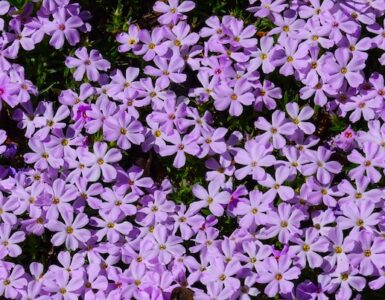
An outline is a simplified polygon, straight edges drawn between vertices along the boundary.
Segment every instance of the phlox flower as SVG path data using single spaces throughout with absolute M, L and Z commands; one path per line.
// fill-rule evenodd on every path
M 68 211 L 64 211 L 61 215 L 63 217 L 64 223 L 56 220 L 50 220 L 46 226 L 48 229 L 57 233 L 53 236 L 51 241 L 54 246 L 59 246 L 65 243 L 66 247 L 71 250 L 75 250 L 78 248 L 79 242 L 85 242 L 89 239 L 91 235 L 89 231 L 83 227 L 87 225 L 89 220 L 85 214 L 81 213 L 74 218 L 73 212 Z
M 290 281 L 298 278 L 300 274 L 300 269 L 297 267 L 291 267 L 292 262 L 289 255 L 282 255 L 278 261 L 272 257 L 267 258 L 264 262 L 264 271 L 257 277 L 257 282 L 262 283 L 268 283 L 264 291 L 269 297 L 274 297 L 278 293 L 288 293 L 294 288 L 294 284 Z
M 76 81 L 81 81 L 85 74 L 90 81 L 97 81 L 100 76 L 99 70 L 106 71 L 110 68 L 110 64 L 107 60 L 103 59 L 102 55 L 96 50 L 91 50 L 89 54 L 86 48 L 82 47 L 75 51 L 75 57 L 67 57 L 66 62 L 66 66 L 69 68 L 76 68 L 76 69 L 73 75 Z
M 201 200 L 199 201 L 195 201 L 190 205 L 191 209 L 195 210 L 199 210 L 203 208 L 208 207 L 211 212 L 216 216 L 222 216 L 224 212 L 224 206 L 228 204 L 230 200 L 230 196 L 229 192 L 225 191 L 219 191 L 221 187 L 214 182 L 210 182 L 208 186 L 207 192 L 203 187 L 199 185 L 195 185 L 193 188 L 193 193 L 195 197 Z
M 195 8 L 195 3 L 192 1 L 182 1 L 179 4 L 179 0 L 170 0 L 166 3 L 161 1 L 156 1 L 154 7 L 153 6 L 154 11 L 162 14 L 158 19 L 159 23 L 166 25 L 171 23 L 176 24 L 179 20 L 183 20 L 187 17 L 183 14 L 190 11 Z

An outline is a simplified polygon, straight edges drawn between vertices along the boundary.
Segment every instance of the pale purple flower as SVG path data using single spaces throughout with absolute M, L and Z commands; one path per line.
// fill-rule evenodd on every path
M 90 81 L 98 81 L 100 75 L 99 71 L 106 71 L 110 68 L 110 64 L 107 60 L 103 59 L 102 55 L 96 50 L 92 49 L 88 55 L 87 48 L 83 47 L 75 51 L 75 57 L 67 57 L 66 62 L 66 66 L 69 68 L 76 68 L 76 69 L 73 75 L 76 81 L 81 81 L 85 74 Z
M 190 135 L 186 135 L 182 138 L 178 132 L 176 131 L 171 135 L 164 138 L 173 145 L 166 145 L 161 147 L 160 152 L 161 156 L 168 156 L 176 154 L 172 165 L 176 168 L 180 168 L 184 166 L 186 162 L 186 153 L 192 155 L 197 155 L 200 149 L 196 142 L 196 137 Z
M 159 23 L 166 25 L 171 23 L 176 24 L 179 20 L 183 20 L 187 17 L 183 14 L 190 11 L 195 8 L 195 3 L 192 1 L 182 1 L 179 4 L 179 0 L 169 0 L 168 3 L 161 1 L 156 1 L 153 9 L 154 11 L 162 14 L 158 19 Z
M 5 257 L 9 255 L 11 257 L 17 257 L 22 254 L 22 250 L 21 248 L 18 244 L 25 240 L 25 233 L 22 231 L 17 231 L 12 233 L 12 228 L 10 224 L 4 223 L 0 225 L 0 257 L 4 258 Z
M 353 179 L 359 180 L 363 176 L 367 176 L 371 182 L 377 183 L 381 178 L 381 173 L 375 168 L 378 167 L 384 168 L 385 162 L 383 157 L 378 155 L 380 152 L 380 146 L 371 142 L 364 142 L 362 147 L 364 154 L 363 156 L 358 150 L 354 149 L 352 153 L 347 156 L 348 160 L 353 163 L 360 165 L 350 170 L 348 175 Z
M 126 32 L 120 33 L 116 36 L 116 40 L 121 44 L 118 48 L 118 51 L 124 53 L 130 51 L 134 49 L 138 49 L 139 39 L 139 35 L 140 31 L 138 26 L 134 24 L 133 24 L 129 26 L 127 34 Z
M 172 257 L 178 256 L 184 254 L 185 250 L 183 246 L 181 245 L 182 239 L 179 237 L 173 235 L 169 235 L 165 226 L 156 226 L 154 232 L 153 236 L 154 242 L 154 247 L 151 251 L 157 253 L 158 260 L 163 264 L 167 264 L 171 261 Z
M 283 148 L 286 144 L 286 140 L 284 135 L 291 135 L 296 131 L 296 127 L 293 123 L 288 121 L 285 117 L 285 113 L 281 111 L 277 110 L 272 113 L 272 123 L 270 123 L 263 117 L 259 117 L 255 123 L 255 127 L 261 130 L 266 132 L 257 136 L 256 139 L 257 141 L 266 144 L 264 145 L 272 144 L 274 148 L 279 149 Z
M 113 148 L 108 150 L 108 147 L 106 143 L 96 142 L 93 147 L 94 153 L 90 155 L 89 162 L 91 165 L 90 169 L 87 170 L 87 178 L 91 181 L 95 181 L 99 179 L 101 174 L 103 175 L 103 179 L 108 182 L 112 181 L 116 178 L 117 172 L 115 168 L 112 164 L 117 162 L 121 160 L 122 154 L 117 149 Z
M 270 297 L 274 297 L 278 293 L 282 293 L 284 294 L 290 292 L 294 288 L 294 284 L 290 281 L 296 279 L 300 276 L 300 269 L 297 267 L 291 267 L 292 263 L 291 259 L 289 255 L 281 255 L 278 261 L 272 257 L 267 258 L 264 262 L 264 269 L 257 278 L 257 282 L 262 283 L 268 283 L 264 291 L 266 295 Z
M 1 273 L 0 278 L 0 295 L 8 299 L 16 299 L 22 295 L 22 289 L 26 287 L 28 282 L 25 276 L 25 272 L 22 266 L 16 264 L 11 271 L 3 267 Z
M 201 200 L 193 202 L 190 206 L 193 210 L 199 210 L 203 208 L 208 207 L 211 212 L 216 216 L 222 216 L 224 212 L 224 206 L 230 202 L 230 193 L 226 191 L 219 191 L 221 187 L 214 182 L 210 182 L 207 190 L 200 185 L 195 185 L 193 188 L 193 192 L 194 196 Z
M 289 254 L 297 257 L 293 260 L 302 268 L 306 267 L 306 262 L 308 262 L 310 268 L 314 269 L 321 266 L 323 262 L 323 258 L 319 253 L 327 252 L 329 243 L 325 237 L 320 236 L 318 231 L 313 228 L 309 228 L 305 230 L 304 236 L 305 234 L 304 240 L 298 237 L 294 237 L 292 240 L 296 245 L 291 246 L 289 249 Z
M 236 82 L 234 87 L 231 87 L 226 84 L 222 84 L 218 85 L 215 89 L 215 93 L 212 95 L 214 99 L 214 105 L 217 110 L 223 111 L 229 108 L 230 115 L 234 116 L 238 116 L 242 114 L 243 110 L 243 105 L 248 106 L 252 104 L 255 100 L 254 96 L 250 91 L 251 86 L 249 82 L 245 79 L 241 79 Z
M 297 103 L 293 102 L 286 104 L 286 110 L 288 114 L 291 118 L 293 123 L 301 130 L 306 134 L 310 134 L 314 133 L 315 129 L 315 125 L 310 122 L 303 122 L 307 120 L 308 120 L 313 116 L 314 112 L 312 108 L 308 106 L 304 106 L 300 111 L 300 109 Z
M 315 174 L 318 181 L 323 184 L 327 184 L 331 182 L 333 174 L 337 174 L 341 172 L 342 168 L 342 165 L 336 161 L 329 161 L 329 160 L 333 152 L 322 146 L 320 146 L 316 151 L 310 150 L 305 153 L 305 155 L 308 159 L 310 163 L 302 166 L 302 175 L 309 176 Z
M 77 214 L 75 218 L 73 212 L 69 211 L 64 211 L 61 215 L 65 223 L 55 220 L 50 220 L 46 226 L 50 230 L 58 233 L 54 234 L 51 241 L 54 246 L 59 246 L 65 243 L 66 248 L 72 250 L 76 250 L 79 246 L 79 242 L 86 242 L 90 238 L 91 234 L 89 230 L 82 228 L 87 225 L 89 220 L 87 216 L 83 213 Z

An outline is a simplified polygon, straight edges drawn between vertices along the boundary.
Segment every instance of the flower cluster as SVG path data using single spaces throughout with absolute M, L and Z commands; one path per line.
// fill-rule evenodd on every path
M 98 50 L 81 43 L 81 35 L 91 31 L 90 14 L 68 0 L 48 0 L 28 2 L 21 11 L 4 0 L 0 2 L 0 109 L 10 113 L 13 122 L 24 134 L 26 145 L 20 148 L 7 137 L 12 132 L 0 131 L 0 296 L 13 299 L 175 299 L 178 288 L 198 299 L 254 299 L 259 295 L 289 299 L 359 299 L 361 293 L 382 288 L 385 284 L 385 193 L 383 176 L 385 167 L 385 87 L 384 83 L 385 47 L 385 1 L 250 0 L 249 11 L 252 22 L 228 15 L 209 17 L 197 31 L 187 17 L 197 5 L 192 1 L 156 1 L 153 7 L 158 23 L 154 28 L 141 28 L 134 23 L 116 37 L 117 55 L 139 57 L 145 67 L 122 68 Z M 54 50 L 68 51 L 63 62 L 73 80 L 71 87 L 62 86 L 56 99 L 43 99 L 18 59 L 45 41 Z M 184 201 L 174 201 L 179 187 L 169 176 L 159 176 L 146 165 L 134 160 L 135 156 L 159 160 L 175 173 L 197 164 L 204 169 L 204 178 L 186 178 L 191 192 Z M 48 260 L 28 256 L 30 247 L 39 246 Z M 21 156 L 23 166 L 13 165 L 10 158 Z M 296 92 L 291 95 L 286 89 L 291 86 Z M 320 124 L 326 121 L 326 133 Z

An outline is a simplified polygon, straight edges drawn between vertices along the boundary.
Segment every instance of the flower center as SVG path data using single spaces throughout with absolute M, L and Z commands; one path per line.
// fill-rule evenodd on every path
M 340 254 L 343 252 L 343 248 L 341 246 L 337 246 L 336 248 L 335 246 L 335 253 Z
M 341 274 L 341 280 L 343 281 L 347 281 L 349 277 L 349 275 L 350 274 L 345 273 Z
M 280 281 L 283 277 L 281 273 L 277 273 L 275 276 L 275 279 L 278 281 Z
M 364 220 L 360 219 L 359 218 L 356 222 L 356 225 L 360 227 L 363 227 L 364 223 Z
M 181 46 L 181 41 L 179 40 L 175 40 L 174 43 L 175 46 L 177 47 Z
M 121 128 L 120 131 L 121 134 L 123 135 L 127 134 L 127 130 L 125 128 Z
M 111 222 L 110 221 L 107 225 L 107 228 L 111 228 L 110 229 L 114 228 L 115 224 Z

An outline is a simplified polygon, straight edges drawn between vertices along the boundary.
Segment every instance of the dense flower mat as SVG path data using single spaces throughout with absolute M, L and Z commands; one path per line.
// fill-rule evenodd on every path
M 384 84 L 385 46 L 385 0 L 320 0 L 180 1 L 125 1 L 1 0 L 0 8 L 0 297 L 7 299 L 293 299 L 383 299 L 385 279 L 385 178 L 385 88 Z M 218 6 L 214 13 L 207 9 L 215 2 Z M 224 8 L 234 4 L 231 14 Z M 114 12 L 106 8 L 117 3 Z

